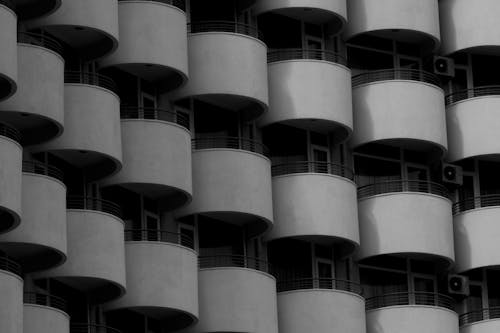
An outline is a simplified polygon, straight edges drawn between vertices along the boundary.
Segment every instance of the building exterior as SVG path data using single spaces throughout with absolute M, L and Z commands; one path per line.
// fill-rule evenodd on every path
M 500 332 L 500 46 L 500 2 L 493 0 L 0 0 L 0 333 L 485 333 Z

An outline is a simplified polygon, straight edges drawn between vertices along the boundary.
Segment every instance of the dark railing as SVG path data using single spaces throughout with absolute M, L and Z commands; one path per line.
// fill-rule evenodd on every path
M 459 325 L 461 326 L 485 320 L 493 319 L 497 319 L 500 318 L 500 307 L 492 307 L 490 308 L 486 308 L 479 310 L 473 311 L 460 315 L 459 320 Z
M 234 267 L 247 268 L 257 270 L 268 273 L 271 273 L 271 269 L 270 264 L 266 261 L 258 258 L 245 256 L 241 255 L 216 255 L 212 256 L 199 256 L 199 266 L 201 269 L 205 268 L 228 267 Z
M 297 161 L 274 165 L 272 167 L 272 177 L 284 175 L 299 173 L 321 173 L 335 175 L 354 180 L 354 171 L 348 167 L 342 165 L 325 162 L 305 161 Z
M 53 166 L 44 163 L 33 161 L 23 161 L 22 167 L 22 171 L 26 173 L 32 173 L 36 174 L 45 175 L 62 181 L 64 180 L 64 176 L 63 172 L 59 169 Z
M 391 180 L 393 181 L 388 181 L 376 183 L 359 187 L 358 190 L 358 199 L 374 196 L 380 194 L 398 192 L 419 192 L 432 194 L 444 197 L 448 199 L 451 197 L 446 187 L 438 183 L 425 181 L 403 180 Z
M 28 32 L 18 32 L 18 43 L 22 43 L 34 45 L 43 47 L 51 50 L 61 55 L 63 54 L 63 46 L 56 40 L 46 35 Z
M 142 0 L 140 1 L 145 1 L 162 3 L 174 6 L 184 11 L 186 10 L 185 0 Z M 138 1 L 136 0 L 117 0 L 120 1 Z
M 91 197 L 75 196 L 67 196 L 67 209 L 75 209 L 90 210 L 99 211 L 111 214 L 119 218 L 123 217 L 122 216 L 122 212 L 120 206 L 112 202 Z
M 3 123 L 0 123 L 0 136 L 3 136 L 11 139 L 19 143 L 21 142 L 21 133 L 16 129 L 15 128 Z
M 400 292 L 396 293 L 392 293 L 373 297 L 366 299 L 366 310 L 371 310 L 385 307 L 403 305 L 420 305 L 440 307 L 455 311 L 455 303 L 454 299 L 448 296 L 437 293 L 425 292 Z
M 0 255 L 0 270 L 8 271 L 17 275 L 20 276 L 22 275 L 22 270 L 21 265 L 16 262 L 10 258 L 4 255 Z
M 101 87 L 109 90 L 116 93 L 118 90 L 116 85 L 114 81 L 110 78 L 96 73 L 89 72 L 69 71 L 65 71 L 64 77 L 65 83 L 70 83 L 87 84 Z
M 157 108 L 151 108 L 133 107 L 123 106 L 120 111 L 121 115 L 121 119 L 146 119 L 159 120 L 174 123 L 184 127 L 189 130 L 190 129 L 189 118 L 184 114 L 180 113 Z
M 409 69 L 386 69 L 382 70 L 369 71 L 361 74 L 355 75 L 352 79 L 352 83 L 353 87 L 368 83 L 380 81 L 395 80 L 403 80 L 418 81 L 440 86 L 441 83 L 439 77 L 429 72 L 419 70 Z
M 285 49 L 275 49 L 269 50 L 267 55 L 268 63 L 290 60 L 303 59 L 323 60 L 329 62 L 338 63 L 345 66 L 347 65 L 347 59 L 342 55 L 338 53 L 332 51 L 326 50 L 313 49 L 291 48 L 287 48 Z
M 82 323 L 71 323 L 70 328 L 70 333 L 121 333 L 121 331 L 117 330 L 117 329 L 106 326 L 101 325 L 97 325 Z
M 254 140 L 244 138 L 236 137 L 203 137 L 197 138 L 192 140 L 192 148 L 196 150 L 208 149 L 219 148 L 236 149 L 249 151 L 257 153 L 262 155 L 269 156 L 269 153 L 267 147 L 261 143 Z
M 460 90 L 447 95 L 445 98 L 446 105 L 448 105 L 464 100 L 471 98 L 483 96 L 491 96 L 500 95 L 500 85 L 492 85 L 490 86 L 484 86 L 476 87 L 468 89 Z
M 47 294 L 31 292 L 24 292 L 24 304 L 33 304 L 46 306 L 58 309 L 62 311 L 67 312 L 67 302 L 62 298 Z
M 331 278 L 300 278 L 298 279 L 282 280 L 278 280 L 277 285 L 277 291 L 280 292 L 308 289 L 330 289 L 337 290 L 346 291 L 362 295 L 362 288 L 360 284 L 350 281 Z
M 163 242 L 177 244 L 185 246 L 194 249 L 194 242 L 193 238 L 185 234 L 153 229 L 129 229 L 125 231 L 125 241 L 146 241 Z
M 500 207 L 500 194 L 492 194 L 488 195 L 483 195 L 481 196 L 468 198 L 457 202 L 453 204 L 453 214 L 457 214 L 465 211 L 474 209 L 478 208 L 496 206 Z
M 200 21 L 198 22 L 192 22 L 188 24 L 188 31 L 191 33 L 216 32 L 222 32 L 237 33 L 241 34 L 248 35 L 255 38 L 261 38 L 261 34 L 259 30 L 254 26 L 238 22 L 230 21 Z

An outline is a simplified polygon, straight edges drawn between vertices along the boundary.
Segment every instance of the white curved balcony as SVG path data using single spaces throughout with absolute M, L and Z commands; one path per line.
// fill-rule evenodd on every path
M 18 63 L 17 52 L 17 17 L 11 2 L 2 0 L 0 3 L 0 45 L 2 45 L 2 52 L 0 55 L 0 100 L 6 99 L 14 94 L 17 89 Z
M 497 332 L 500 328 L 500 308 L 496 307 L 491 307 L 478 310 L 471 311 L 467 313 L 460 315 L 459 319 L 460 329 L 460 333 L 492 333 Z
M 31 19 L 51 14 L 59 8 L 62 4 L 62 0 L 10 0 L 16 7 L 16 12 L 20 20 L 24 20 Z
M 120 38 L 119 45 L 116 51 L 99 63 L 104 67 L 115 66 L 149 81 L 160 83 L 162 87 L 169 90 L 180 87 L 186 83 L 188 76 L 187 25 L 186 14 L 183 9 L 183 1 L 121 0 L 118 5 Z
M 70 318 L 67 312 L 67 305 L 65 300 L 51 295 L 36 293 L 24 293 L 23 322 L 23 333 L 30 333 L 48 332 L 55 333 L 69 333 L 70 322 Z
M 2 296 L 0 299 L 0 331 L 3 333 L 23 333 L 23 281 L 21 277 L 21 267 L 16 263 L 4 257 L 0 257 L 0 292 Z

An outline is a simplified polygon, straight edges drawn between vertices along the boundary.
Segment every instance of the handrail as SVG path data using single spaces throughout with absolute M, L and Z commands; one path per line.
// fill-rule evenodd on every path
M 347 66 L 347 59 L 342 55 L 333 51 L 327 50 L 312 49 L 294 48 L 285 48 L 281 49 L 273 49 L 269 50 L 267 55 L 268 63 L 271 63 L 281 61 L 301 59 L 323 60 L 326 61 L 336 63 Z
M 456 91 L 445 96 L 445 103 L 447 106 L 460 101 L 476 97 L 485 96 L 491 96 L 500 95 L 500 85 L 491 85 L 487 86 L 480 86 Z
M 67 301 L 62 298 L 48 294 L 33 292 L 24 292 L 23 302 L 26 304 L 32 304 L 46 306 L 61 310 L 62 312 L 67 312 Z
M 444 197 L 445 198 L 450 199 L 450 194 L 446 187 L 438 183 L 428 181 L 406 180 L 393 180 L 391 181 L 380 182 L 358 187 L 358 199 L 374 196 L 380 194 L 398 192 L 419 192 L 432 194 Z
M 441 82 L 438 76 L 432 73 L 421 70 L 409 69 L 397 69 L 394 68 L 390 69 L 386 69 L 380 70 L 370 71 L 353 76 L 352 81 L 352 86 L 356 87 L 360 85 L 378 81 L 397 80 L 403 80 L 418 81 L 427 83 L 435 85 L 439 87 Z
M 453 214 L 455 215 L 462 212 L 478 208 L 496 206 L 500 206 L 500 194 L 490 194 L 488 195 L 483 195 L 475 197 L 471 197 L 454 203 L 452 207 Z
M 70 328 L 70 333 L 121 333 L 121 331 L 117 330 L 117 329 L 102 325 L 89 324 L 83 323 L 71 323 Z
M 309 289 L 330 289 L 337 290 L 346 291 L 362 295 L 362 286 L 358 283 L 346 280 L 331 278 L 296 278 L 298 279 L 280 280 L 278 278 L 277 287 L 277 291 L 280 292 Z
M 211 256 L 199 256 L 199 269 L 207 268 L 228 267 L 234 267 L 247 268 L 264 272 L 271 273 L 271 269 L 270 264 L 266 261 L 258 258 L 241 255 L 215 255 Z
M 194 239 L 187 235 L 181 233 L 171 232 L 163 230 L 153 229 L 126 229 L 125 232 L 125 241 L 145 241 L 162 242 L 182 245 L 190 248 L 194 250 Z
M 390 293 L 378 296 L 371 297 L 366 299 L 366 310 L 372 310 L 385 307 L 404 305 L 422 305 L 440 307 L 455 311 L 455 302 L 453 298 L 449 296 L 437 293 L 427 292 L 398 292 L 396 293 Z
M 186 7 L 185 0 L 140 0 L 142 1 L 155 2 L 162 3 L 166 4 L 171 5 L 180 9 L 184 11 L 186 10 Z M 138 1 L 136 0 L 118 0 L 119 2 L 132 1 Z
M 267 147 L 263 144 L 257 141 L 240 137 L 218 136 L 213 137 L 202 137 L 196 138 L 192 140 L 192 148 L 196 150 L 219 148 L 236 149 L 249 151 L 257 153 L 265 156 L 269 156 L 269 152 Z
M 11 0 L 0 0 L 0 5 L 4 5 L 10 9 L 14 11 L 16 10 L 16 6 L 14 4 Z
M 46 35 L 42 34 L 35 33 L 29 32 L 18 32 L 18 36 L 17 39 L 18 43 L 22 43 L 34 45 L 43 47 L 53 51 L 61 55 L 63 54 L 63 46 L 55 39 Z
M 464 325 L 486 320 L 492 319 L 496 319 L 500 318 L 500 307 L 492 307 L 488 308 L 485 308 L 478 310 L 468 312 L 460 315 L 459 318 L 459 326 L 464 326 Z
M 19 143 L 21 143 L 22 137 L 21 138 L 21 133 L 15 128 L 11 126 L 4 123 L 0 123 L 0 136 L 3 136 L 11 139 Z
M 9 257 L 5 255 L 0 255 L 0 270 L 2 270 L 10 272 L 15 274 L 19 276 L 22 276 L 22 269 L 21 265 Z
M 354 171 L 350 168 L 343 165 L 325 162 L 309 161 L 298 161 L 296 162 L 291 162 L 273 165 L 272 168 L 272 176 L 274 177 L 284 175 L 300 173 L 319 173 L 335 175 L 343 177 L 354 181 Z
M 53 166 L 49 165 L 45 163 L 34 161 L 23 161 L 22 166 L 22 172 L 29 173 L 44 175 L 63 181 L 64 180 L 64 176 L 63 172 L 59 169 Z
M 77 196 L 67 196 L 67 209 L 74 209 L 91 210 L 103 212 L 108 213 L 122 219 L 122 211 L 120 206 L 110 201 L 106 200 L 99 199 L 91 197 Z
M 99 74 L 90 72 L 72 71 L 66 71 L 64 74 L 64 79 L 65 83 L 69 83 L 86 84 L 97 86 L 104 88 L 116 93 L 118 89 L 114 81 L 110 78 L 106 76 Z
M 191 33 L 216 32 L 222 32 L 237 33 L 247 35 L 256 38 L 261 38 L 262 36 L 261 32 L 254 26 L 238 22 L 232 21 L 200 21 L 196 22 L 192 22 L 188 24 L 188 31 Z
M 190 129 L 189 118 L 185 115 L 181 113 L 158 108 L 151 108 L 137 107 L 123 106 L 120 110 L 121 119 L 148 119 L 159 120 L 177 124 L 189 130 Z M 121 0 L 124 1 L 129 1 L 127 0 Z

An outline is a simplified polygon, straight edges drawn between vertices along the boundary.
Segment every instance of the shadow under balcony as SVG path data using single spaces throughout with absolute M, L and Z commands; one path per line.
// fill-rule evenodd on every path
M 15 5 L 15 9 L 18 16 L 19 20 L 25 20 L 32 19 L 50 14 L 57 10 L 61 5 L 63 0 L 9 0 Z

